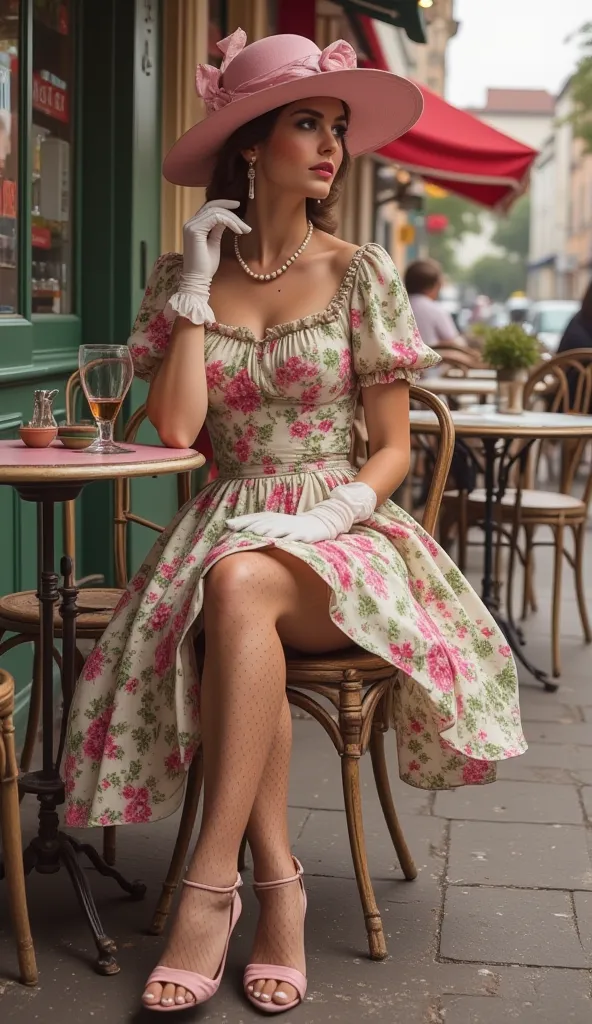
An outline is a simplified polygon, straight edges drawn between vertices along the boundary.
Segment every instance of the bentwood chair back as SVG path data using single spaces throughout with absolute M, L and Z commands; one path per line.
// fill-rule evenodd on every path
M 390 787 L 384 748 L 384 734 L 391 725 L 395 692 L 399 684 L 398 671 L 377 656 L 353 646 L 349 651 L 310 656 L 286 651 L 287 675 L 287 693 L 290 703 L 306 711 L 321 725 L 331 740 L 340 759 L 345 809 L 354 868 L 365 921 L 370 955 L 374 959 L 384 959 L 387 955 L 386 941 L 368 866 L 362 814 L 359 768 L 361 758 L 369 749 L 379 799 L 394 847 L 405 878 L 410 881 L 416 877 L 417 871 L 398 820 Z M 182 818 L 168 874 L 164 883 L 151 928 L 153 935 L 162 933 L 185 864 L 198 806 L 202 779 L 201 751 L 198 751 L 189 769 Z M 424 508 L 422 526 L 433 535 L 454 448 L 454 428 L 448 407 L 436 396 L 422 388 L 411 386 L 410 401 L 427 407 L 436 414 L 439 425 L 439 441 L 430 488 Z M 332 713 L 319 701 L 318 697 L 330 702 Z

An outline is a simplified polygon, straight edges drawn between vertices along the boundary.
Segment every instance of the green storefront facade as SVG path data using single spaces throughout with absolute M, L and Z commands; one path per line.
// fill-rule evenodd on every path
M 156 0 L 0 0 L 0 409 L 0 440 L 18 438 L 18 427 L 31 416 L 33 391 L 37 388 L 57 388 L 54 405 L 58 421 L 64 419 L 65 382 L 76 367 L 80 343 L 120 343 L 126 341 L 151 266 L 159 252 L 161 135 L 160 40 L 160 3 Z M 36 586 L 35 507 L 22 502 L 10 487 L 0 487 L 0 595 Z M 98 572 L 113 582 L 113 505 L 111 485 L 101 482 L 86 487 L 77 507 L 77 577 Z M 163 479 L 136 482 L 133 489 L 136 511 L 165 524 L 175 509 L 175 482 Z M 32 667 L 32 646 L 26 644 L 2 656 L 1 665 L 13 673 L 17 683 L 17 727 L 21 729 L 26 714 Z M 130 540 L 130 570 L 142 556 L 155 535 L 136 526 Z M 127 400 L 127 415 L 143 401 L 146 386 L 136 381 Z M 140 439 L 154 440 L 149 426 Z

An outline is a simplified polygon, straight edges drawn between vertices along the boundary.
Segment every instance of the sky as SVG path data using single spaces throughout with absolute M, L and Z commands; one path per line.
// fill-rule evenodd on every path
M 447 98 L 459 107 L 479 107 L 484 105 L 487 87 L 545 88 L 556 94 L 575 66 L 578 54 L 577 41 L 564 42 L 565 38 L 587 21 L 592 21 L 592 0 L 454 0 L 454 18 L 461 23 L 457 35 L 450 41 L 447 51 Z

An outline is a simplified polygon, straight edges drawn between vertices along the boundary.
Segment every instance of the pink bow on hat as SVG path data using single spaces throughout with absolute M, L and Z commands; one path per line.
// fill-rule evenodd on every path
M 228 66 L 245 47 L 247 36 L 241 28 L 216 44 L 224 56 L 220 69 L 210 65 L 200 64 L 196 70 L 196 89 L 198 94 L 204 101 L 207 113 L 211 114 L 234 100 L 240 99 L 270 87 L 319 73 L 337 71 L 355 68 L 357 64 L 355 50 L 344 40 L 338 40 L 330 44 L 321 52 L 298 59 L 243 82 L 233 90 L 226 89 L 221 83 L 221 79 Z

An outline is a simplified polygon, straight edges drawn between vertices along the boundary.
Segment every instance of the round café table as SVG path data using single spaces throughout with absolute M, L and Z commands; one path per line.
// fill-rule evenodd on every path
M 104 456 L 69 450 L 56 441 L 47 449 L 29 449 L 20 441 L 0 441 L 0 484 L 11 485 L 25 501 L 35 502 L 37 509 L 37 549 L 42 677 L 42 769 L 24 774 L 19 780 L 21 792 L 36 795 L 39 802 L 38 832 L 23 854 L 26 874 L 34 869 L 43 874 L 53 874 L 65 865 L 98 949 L 97 971 L 102 974 L 118 973 L 115 943 L 104 932 L 85 873 L 78 860 L 78 854 L 84 853 L 101 874 L 115 879 L 134 900 L 142 898 L 147 888 L 140 882 L 129 882 L 117 871 L 106 863 L 92 845 L 82 843 L 60 830 L 57 808 L 66 798 L 60 774 L 61 742 L 54 758 L 53 729 L 54 721 L 53 688 L 54 608 L 61 596 L 60 613 L 62 617 L 62 662 L 63 722 L 66 720 L 76 681 L 76 600 L 78 591 L 74 584 L 71 558 L 64 557 L 61 562 L 63 585 L 58 591 L 58 577 L 54 569 L 55 503 L 75 499 L 90 481 L 175 474 L 195 470 L 204 464 L 204 456 L 192 449 L 179 450 L 147 445 L 128 444 L 126 454 Z
M 494 504 L 502 500 L 505 493 L 511 468 L 517 463 L 522 471 L 531 446 L 540 439 L 559 440 L 592 436 L 592 416 L 536 411 L 525 411 L 519 414 L 498 413 L 492 406 L 476 406 L 464 411 L 451 411 L 457 442 L 484 473 L 485 482 L 484 531 L 484 564 L 482 584 L 482 600 L 502 630 L 518 660 L 551 693 L 559 688 L 543 670 L 534 665 L 524 654 L 524 641 L 520 631 L 510 617 L 503 618 L 494 594 L 493 565 L 494 531 Z M 436 434 L 439 429 L 437 418 L 431 411 L 416 410 L 410 413 L 411 431 L 418 434 Z M 483 467 L 478 463 L 472 446 L 462 444 L 467 439 L 479 440 L 483 451 Z
M 497 379 L 460 376 L 435 376 L 425 378 L 422 382 L 422 387 L 441 397 L 450 397 L 454 399 L 461 397 L 480 398 L 483 403 L 490 397 L 496 396 L 497 390 Z

